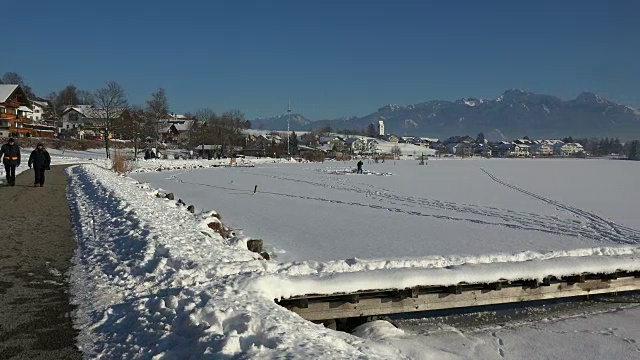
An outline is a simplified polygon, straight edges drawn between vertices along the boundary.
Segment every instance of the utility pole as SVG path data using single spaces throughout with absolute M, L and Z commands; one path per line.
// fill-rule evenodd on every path
M 290 161 L 291 156 L 290 155 L 290 129 L 291 111 L 290 100 L 289 98 L 287 113 L 288 111 L 287 130 L 287 152 L 288 158 Z

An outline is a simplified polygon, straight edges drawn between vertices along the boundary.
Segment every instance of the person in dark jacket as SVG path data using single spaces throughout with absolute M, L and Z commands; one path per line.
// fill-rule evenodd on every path
M 3 159 L 3 164 L 6 172 L 7 186 L 15 186 L 15 171 L 16 167 L 19 167 L 21 158 L 20 155 L 20 149 L 13 138 L 9 138 L 8 142 L 0 147 L 0 155 Z
M 38 186 L 43 187 L 45 180 L 45 170 L 49 170 L 51 161 L 49 153 L 45 150 L 43 144 L 39 143 L 35 149 L 31 153 L 28 163 L 29 168 L 33 167 L 35 175 L 34 187 Z
M 357 165 L 357 169 L 356 173 L 358 174 L 362 174 L 363 173 L 362 169 L 363 163 L 361 159 L 360 161 L 358 161 Z

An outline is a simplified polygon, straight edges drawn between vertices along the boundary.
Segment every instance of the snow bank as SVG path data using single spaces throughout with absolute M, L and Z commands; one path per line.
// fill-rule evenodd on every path
M 159 159 L 143 160 L 136 162 L 135 166 L 134 173 L 140 173 L 158 171 L 164 171 L 190 169 L 197 169 L 228 166 L 233 167 L 252 167 L 258 164 L 293 163 L 298 163 L 294 160 L 267 158 L 236 158 L 232 159 L 218 159 L 207 160 L 203 159 L 191 160 L 180 160 Z
M 578 257 L 557 257 L 544 260 L 540 259 L 512 262 L 496 262 L 480 264 L 467 263 L 462 265 L 439 268 L 400 268 L 342 273 L 321 273 L 299 277 L 278 275 L 264 276 L 255 282 L 256 289 L 274 299 L 286 298 L 298 295 L 348 293 L 364 290 L 393 289 L 401 289 L 419 286 L 449 286 L 464 283 L 489 283 L 504 280 L 514 281 L 535 279 L 541 282 L 546 276 L 554 276 L 558 277 L 576 275 L 584 273 L 612 273 L 618 271 L 640 271 L 640 248 L 634 248 L 633 254 L 608 256 L 599 255 Z
M 302 262 L 286 263 L 281 265 L 281 271 L 291 275 L 304 275 L 367 271 L 410 268 L 414 269 L 419 268 L 427 269 L 438 268 L 454 268 L 462 265 L 504 263 L 522 263 L 554 259 L 575 258 L 595 258 L 599 256 L 612 257 L 629 255 L 634 256 L 640 255 L 640 246 L 619 246 L 617 247 L 600 247 L 546 252 L 542 253 L 531 251 L 525 251 L 512 254 L 502 253 L 475 255 L 463 256 L 459 255 L 441 256 L 434 256 L 407 258 L 371 259 L 373 260 L 355 258 L 323 262 L 306 261 Z
M 191 214 L 173 201 L 156 198 L 153 191 L 129 178 L 118 176 L 93 164 L 68 168 L 71 181 L 68 190 L 78 244 L 71 279 L 73 301 L 78 307 L 74 315 L 74 323 L 80 331 L 79 346 L 87 358 L 161 359 L 166 358 L 283 358 L 300 359 L 323 358 L 341 359 L 362 358 L 402 358 L 398 351 L 346 334 L 332 331 L 306 321 L 271 301 L 248 285 L 265 273 L 266 262 L 253 253 L 233 246 L 214 233 L 203 233 L 200 226 L 202 218 Z
M 377 320 L 362 325 L 356 328 L 352 333 L 357 336 L 368 339 L 376 341 L 383 340 L 392 337 L 402 336 L 405 332 L 402 330 L 397 328 L 390 323 L 386 321 L 381 320 Z

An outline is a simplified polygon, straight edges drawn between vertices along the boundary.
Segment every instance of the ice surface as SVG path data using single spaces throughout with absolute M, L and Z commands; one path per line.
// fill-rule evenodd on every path
M 419 166 L 416 161 L 388 161 L 383 164 L 365 163 L 364 168 L 370 175 L 354 175 L 355 162 L 327 162 L 323 164 L 271 165 L 242 168 L 136 174 L 135 178 L 172 192 L 199 209 L 217 209 L 229 225 L 242 230 L 245 235 L 263 239 L 281 261 L 389 258 L 529 251 L 542 252 L 599 246 L 637 244 L 640 240 L 638 209 L 640 194 L 634 190 L 634 180 L 640 176 L 640 169 L 631 162 L 599 160 L 492 160 L 430 160 L 427 166 Z

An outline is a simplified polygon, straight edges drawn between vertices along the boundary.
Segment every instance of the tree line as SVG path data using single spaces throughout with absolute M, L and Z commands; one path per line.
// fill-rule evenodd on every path
M 163 121 L 169 118 L 170 108 L 165 89 L 161 88 L 151 94 L 150 98 L 142 105 L 130 105 L 124 88 L 118 83 L 114 81 L 108 81 L 102 87 L 92 91 L 80 89 L 71 83 L 60 90 L 49 93 L 46 97 L 50 104 L 43 114 L 43 118 L 58 120 L 69 106 L 90 105 L 96 108 L 95 115 L 99 117 L 100 125 L 104 129 L 105 151 L 110 158 L 110 141 L 112 137 L 133 142 L 136 155 L 140 147 L 149 142 L 160 142 L 160 132 L 166 130 L 167 123 Z M 220 144 L 224 152 L 228 147 L 244 145 L 244 139 L 241 130 L 251 128 L 251 122 L 245 119 L 243 114 L 238 110 L 229 111 L 218 115 L 212 108 L 204 108 L 193 112 L 185 113 L 185 120 L 195 120 L 188 134 L 187 141 L 184 145 L 192 148 L 204 144 Z M 20 85 L 30 99 L 38 99 L 30 87 L 19 74 L 12 72 L 7 72 L 0 79 L 0 83 Z
M 583 146 L 585 151 L 593 156 L 605 156 L 616 155 L 625 156 L 629 159 L 634 160 L 640 160 L 639 140 L 628 141 L 624 144 L 617 138 L 574 138 L 570 136 L 562 139 L 562 141 L 566 143 L 577 143 Z

